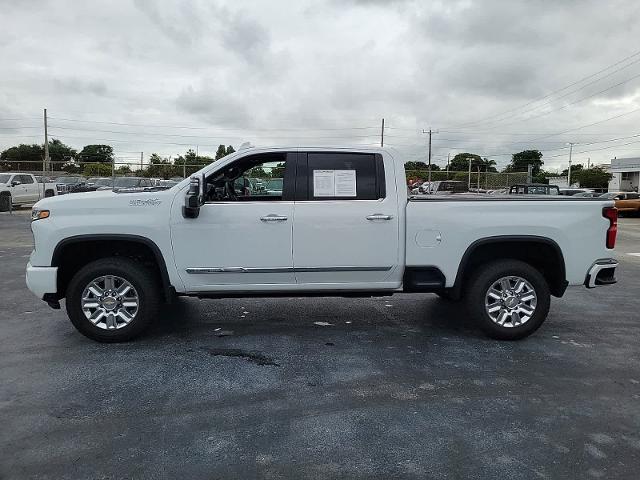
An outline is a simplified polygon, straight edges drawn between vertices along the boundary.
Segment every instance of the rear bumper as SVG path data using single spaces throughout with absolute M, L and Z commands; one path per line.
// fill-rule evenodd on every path
M 619 263 L 614 259 L 603 259 L 595 262 L 589 270 L 584 283 L 587 288 L 594 288 L 598 286 L 611 285 L 617 283 L 617 280 L 615 276 L 615 271 Z
M 57 291 L 57 267 L 35 267 L 28 263 L 26 270 L 26 282 L 28 289 L 39 298 L 43 300 L 46 294 L 55 294 Z

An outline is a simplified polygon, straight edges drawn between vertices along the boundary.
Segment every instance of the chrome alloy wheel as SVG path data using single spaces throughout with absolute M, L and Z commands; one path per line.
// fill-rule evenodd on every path
M 533 315 L 535 311 L 537 303 L 537 297 L 534 287 L 526 280 L 517 276 L 507 276 L 499 279 L 490 286 L 485 296 L 485 311 L 493 322 L 503 327 L 511 328 L 520 326 L 527 322 Z
M 87 319 L 96 326 L 102 329 L 109 330 L 117 329 L 127 326 L 135 317 L 138 311 L 140 303 L 138 293 L 131 283 L 123 278 L 112 275 L 105 275 L 92 280 L 83 291 L 81 302 L 82 311 Z

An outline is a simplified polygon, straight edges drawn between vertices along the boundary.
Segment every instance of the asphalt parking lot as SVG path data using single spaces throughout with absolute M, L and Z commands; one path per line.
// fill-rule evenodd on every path
M 486 339 L 466 320 L 463 309 L 430 295 L 415 294 L 373 299 L 280 299 L 182 300 L 168 307 L 149 334 L 129 344 L 100 345 L 76 333 L 63 310 L 53 311 L 26 290 L 23 273 L 31 247 L 28 209 L 11 214 L 0 214 L 0 418 L 0 478 L 187 478 L 191 479 L 308 478 L 637 478 L 640 464 L 640 257 L 628 253 L 640 253 L 640 219 L 621 219 L 618 243 L 619 284 L 594 290 L 572 287 L 562 299 L 553 299 L 549 319 L 537 334 L 527 340 L 509 343 Z

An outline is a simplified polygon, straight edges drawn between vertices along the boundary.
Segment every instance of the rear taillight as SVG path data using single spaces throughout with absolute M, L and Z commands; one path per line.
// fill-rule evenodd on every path
M 606 248 L 611 249 L 615 248 L 615 244 L 617 233 L 617 225 L 618 213 L 617 208 L 613 207 L 604 207 L 603 210 L 603 217 L 607 218 L 610 223 L 606 233 Z

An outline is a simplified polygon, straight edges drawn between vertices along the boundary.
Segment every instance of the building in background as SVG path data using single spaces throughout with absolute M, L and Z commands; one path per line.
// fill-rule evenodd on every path
M 640 183 L 640 157 L 634 157 L 632 158 L 615 158 L 611 160 L 610 172 L 613 176 L 609 183 L 608 189 L 610 192 L 619 191 L 631 191 L 638 192 Z

